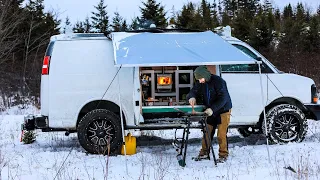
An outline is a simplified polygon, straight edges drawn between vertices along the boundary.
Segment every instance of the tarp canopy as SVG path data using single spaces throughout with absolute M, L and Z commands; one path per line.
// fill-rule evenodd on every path
M 144 67 L 151 66 L 169 66 L 212 65 L 241 64 L 252 64 L 257 63 L 257 61 L 241 51 L 211 31 L 207 31 L 205 32 L 187 32 L 179 33 L 175 32 L 163 33 L 151 33 L 147 32 L 141 33 L 136 33 L 118 32 L 112 33 L 112 37 L 114 52 L 115 66 L 130 67 L 135 67 L 140 66 Z

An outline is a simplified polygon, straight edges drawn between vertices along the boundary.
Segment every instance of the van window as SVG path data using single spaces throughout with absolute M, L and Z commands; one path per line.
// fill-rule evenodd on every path
M 221 66 L 223 74 L 224 73 L 259 73 L 259 69 L 258 65 L 254 64 L 236 64 L 234 65 L 223 65 Z M 248 55 L 255 59 L 258 57 L 257 55 L 247 48 L 241 45 L 236 44 L 232 44 L 236 47 Z M 273 73 L 273 71 L 263 62 L 261 65 L 261 72 L 264 73 Z

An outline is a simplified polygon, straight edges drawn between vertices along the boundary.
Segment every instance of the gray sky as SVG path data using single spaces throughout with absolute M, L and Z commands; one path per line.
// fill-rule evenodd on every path
M 77 20 L 82 21 L 87 17 L 85 16 L 91 16 L 91 12 L 95 10 L 93 6 L 97 5 L 100 0 L 44 0 L 45 8 L 47 10 L 53 10 L 59 13 L 59 18 L 64 21 L 65 17 L 69 16 L 71 23 L 74 24 Z M 145 0 L 105 0 L 105 4 L 108 5 L 107 9 L 109 14 L 110 20 L 114 16 L 114 12 L 117 11 L 128 21 L 131 22 L 131 19 L 135 16 L 140 16 L 140 11 L 138 6 L 142 6 L 141 1 L 147 1 Z M 273 0 L 274 4 L 281 9 L 289 3 L 290 3 L 296 6 L 297 2 L 307 3 L 309 7 L 311 7 L 314 12 L 320 4 L 320 0 Z M 161 2 L 165 7 L 166 10 L 170 13 L 173 5 L 176 11 L 181 9 L 184 4 L 188 2 L 193 2 L 197 3 L 202 1 L 200 0 L 157 0 L 157 2 Z M 213 2 L 213 0 L 208 0 L 208 2 Z

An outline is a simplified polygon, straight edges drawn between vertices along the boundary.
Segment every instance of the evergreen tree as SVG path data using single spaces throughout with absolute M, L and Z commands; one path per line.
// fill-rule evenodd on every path
M 74 25 L 73 30 L 73 32 L 76 33 L 85 33 L 85 28 L 83 22 L 79 22 L 79 21 Z
M 139 20 L 140 22 L 139 17 L 135 17 L 137 18 L 132 19 L 132 22 L 130 26 L 130 30 L 136 30 L 140 29 L 139 24 Z
M 268 10 L 268 9 L 260 7 L 257 14 L 254 18 L 253 23 L 250 34 L 250 44 L 254 47 L 259 51 L 263 50 L 267 50 L 270 46 L 273 39 L 274 23 L 274 18 L 271 9 Z
M 232 22 L 233 23 L 232 25 L 234 29 L 234 35 L 243 41 L 247 42 L 248 41 L 249 41 L 250 30 L 252 25 L 252 20 L 247 18 L 247 12 L 244 10 L 239 10 L 239 13 L 238 11 L 237 15 Z
M 152 22 L 158 27 L 162 28 L 166 27 L 167 24 L 166 13 L 164 10 L 164 6 L 163 6 L 159 3 L 156 2 L 156 0 L 147 0 L 147 2 L 142 2 L 144 7 L 139 7 L 142 15 L 141 19 L 143 19 L 146 23 L 147 21 Z
M 203 30 L 204 28 L 203 19 L 202 15 L 201 8 L 198 8 L 193 19 L 193 22 L 191 24 L 190 29 L 196 29 Z
M 222 16 L 223 13 L 222 8 L 222 1 L 220 0 L 218 2 L 218 12 L 219 16 Z
M 289 53 L 294 51 L 293 48 L 295 47 L 294 42 L 295 42 L 297 37 L 297 33 L 295 32 L 300 32 L 301 29 L 297 30 L 294 26 L 293 12 L 292 9 L 291 4 L 288 5 L 284 7 L 283 16 L 283 27 L 281 28 L 281 32 L 282 36 L 281 37 L 279 47 L 280 45 L 280 49 Z
M 293 12 L 291 4 L 289 3 L 290 4 L 284 7 L 283 15 L 283 19 L 289 19 L 293 18 Z
M 169 20 L 169 24 L 174 24 L 175 26 L 176 22 L 176 17 L 177 19 L 175 10 L 174 5 L 171 10 L 171 16 Z
M 231 24 L 231 20 L 227 12 L 223 12 L 222 16 L 222 20 L 221 25 L 224 26 L 231 25 L 230 22 Z
M 86 17 L 85 21 L 83 23 L 84 33 L 91 33 L 92 31 L 92 25 L 90 24 L 89 17 Z
M 200 25 L 200 29 L 207 29 L 205 30 L 212 29 L 213 27 L 213 25 L 211 16 L 211 12 L 210 5 L 206 0 L 202 0 L 201 5 L 201 10 L 199 11 L 203 12 L 201 14 L 202 18 L 201 22 L 202 20 L 202 25 Z
M 268 12 L 269 11 L 271 10 L 272 12 L 273 7 L 272 9 L 272 5 L 270 1 L 271 0 L 264 0 L 263 9 L 263 10 Z
M 115 12 L 114 15 L 115 13 L 115 17 L 113 17 L 113 22 L 112 26 L 114 31 L 119 32 L 117 31 L 122 31 L 123 19 L 120 15 L 119 12 Z
M 238 1 L 234 0 L 223 0 L 223 6 L 224 4 L 226 14 L 230 17 L 234 17 L 237 9 L 237 4 L 236 2 Z
M 304 50 L 308 52 L 316 52 L 320 53 L 320 33 L 319 35 L 320 29 L 320 24 L 317 18 L 317 16 L 312 16 L 309 24 L 309 28 L 304 40 L 303 47 L 304 45 Z
M 123 19 L 121 27 L 122 31 L 127 31 L 128 29 L 128 25 L 125 19 L 124 21 Z
M 219 13 L 218 15 L 216 0 L 214 0 L 214 1 L 211 7 L 211 12 L 212 24 L 211 29 L 215 29 L 214 28 L 219 26 L 220 22 L 219 21 Z
M 275 24 L 275 28 L 277 32 L 280 32 L 281 26 L 281 14 L 279 9 L 277 8 L 274 13 Z
M 109 17 L 106 9 L 107 7 L 107 5 L 104 5 L 104 0 L 100 0 L 100 1 L 97 6 L 94 6 L 97 12 L 92 12 L 93 16 L 91 17 L 92 21 L 92 25 L 96 32 L 104 32 L 108 30 L 109 24 Z
M 70 31 L 71 22 L 70 21 L 68 16 L 67 15 L 65 22 L 65 27 L 63 28 L 63 32 L 64 34 L 69 31 Z
M 195 5 L 191 2 L 190 1 L 187 5 L 183 5 L 182 10 L 180 14 L 178 14 L 177 21 L 177 26 L 183 28 L 191 28 L 192 24 L 194 20 L 195 12 Z

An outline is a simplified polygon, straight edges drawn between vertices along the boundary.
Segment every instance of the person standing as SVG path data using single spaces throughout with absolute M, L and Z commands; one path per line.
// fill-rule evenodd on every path
M 217 133 L 219 148 L 219 157 L 217 162 L 221 163 L 226 161 L 229 154 L 228 150 L 227 135 L 228 128 L 230 121 L 230 117 L 231 113 L 232 103 L 225 80 L 218 76 L 210 73 L 206 66 L 200 66 L 195 69 L 194 74 L 195 78 L 197 81 L 193 88 L 190 91 L 187 96 L 187 100 L 192 107 L 196 104 L 196 99 L 199 95 L 203 95 L 203 102 L 206 108 L 204 112 L 207 114 L 208 131 L 205 136 L 207 138 L 207 142 L 209 142 L 209 134 L 212 140 L 216 128 L 218 127 L 218 133 Z M 198 156 L 194 159 L 197 161 L 205 159 L 209 159 L 210 152 L 207 152 L 206 146 L 204 137 L 202 140 L 202 146 Z

